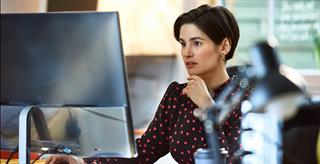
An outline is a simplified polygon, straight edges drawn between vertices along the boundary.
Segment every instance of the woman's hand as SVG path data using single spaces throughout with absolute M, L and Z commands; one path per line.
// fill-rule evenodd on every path
M 50 156 L 46 161 L 45 164 L 85 164 L 84 160 L 81 158 L 75 156 L 67 155 L 54 155 Z
M 200 109 L 204 109 L 209 106 L 213 105 L 215 103 L 210 94 L 207 88 L 205 83 L 199 76 L 193 75 L 187 78 L 189 81 L 186 87 L 183 89 L 182 94 L 187 95 Z

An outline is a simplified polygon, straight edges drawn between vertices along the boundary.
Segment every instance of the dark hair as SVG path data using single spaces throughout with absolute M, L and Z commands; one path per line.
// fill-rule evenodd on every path
M 225 60 L 227 60 L 232 58 L 238 42 L 240 34 L 239 33 L 239 28 L 236 20 L 233 15 L 229 10 L 222 6 L 212 7 L 208 5 L 203 5 L 199 7 L 189 11 L 189 12 L 181 14 L 176 20 L 174 24 L 174 35 L 176 40 L 179 41 L 180 31 L 181 26 L 185 24 L 194 24 L 210 38 L 215 44 L 219 45 L 223 40 L 223 39 L 227 37 L 231 43 L 231 48 L 227 55 L 226 53 Z

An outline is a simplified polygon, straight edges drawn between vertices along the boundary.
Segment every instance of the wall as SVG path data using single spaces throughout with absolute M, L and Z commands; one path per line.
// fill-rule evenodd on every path
M 1 0 L 1 13 L 22 13 L 41 12 L 46 12 L 47 10 L 47 0 L 27 0 L 29 1 L 23 0 Z

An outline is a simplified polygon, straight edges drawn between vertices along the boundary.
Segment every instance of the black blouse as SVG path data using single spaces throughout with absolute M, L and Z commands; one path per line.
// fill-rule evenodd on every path
M 207 148 L 206 135 L 203 124 L 200 120 L 193 115 L 193 110 L 198 107 L 193 103 L 191 99 L 184 95 L 182 95 L 182 91 L 186 84 L 179 84 L 176 82 L 172 82 L 169 86 L 159 105 L 155 115 L 146 132 L 136 141 L 137 143 L 138 157 L 133 159 L 115 158 L 87 158 L 84 160 L 88 163 L 154 163 L 161 157 L 170 152 L 175 161 L 185 164 L 194 163 L 193 153 L 199 148 Z M 229 158 L 233 156 L 236 150 L 240 148 L 239 140 L 240 134 L 240 126 L 241 118 L 240 103 L 233 107 L 233 112 L 229 114 L 225 122 L 218 129 L 218 135 L 221 147 L 224 147 L 228 152 Z M 212 97 L 215 99 L 223 89 L 230 81 L 229 80 L 213 91 Z M 248 98 L 248 93 L 243 96 Z M 228 96 L 232 96 L 236 90 Z

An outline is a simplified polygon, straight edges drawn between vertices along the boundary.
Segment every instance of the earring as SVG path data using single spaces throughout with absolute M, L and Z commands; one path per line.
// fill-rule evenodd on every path
M 221 59 L 224 63 L 225 61 L 225 56 L 222 52 L 221 54 Z

